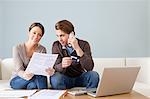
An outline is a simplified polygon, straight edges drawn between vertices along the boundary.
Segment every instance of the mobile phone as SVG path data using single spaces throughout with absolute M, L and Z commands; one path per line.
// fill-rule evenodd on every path
M 69 38 L 75 38 L 74 32 L 73 31 L 69 34 Z M 71 45 L 72 44 L 68 43 L 68 46 L 71 47 Z
M 73 31 L 69 34 L 69 38 L 74 38 L 75 36 Z

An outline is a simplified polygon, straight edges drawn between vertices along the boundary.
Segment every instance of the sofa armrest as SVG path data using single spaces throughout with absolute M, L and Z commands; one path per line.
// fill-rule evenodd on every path
M 13 58 L 7 58 L 3 60 L 2 59 L 1 66 L 1 71 L 2 75 L 0 76 L 2 76 L 2 80 L 7 80 L 11 78 L 12 72 L 13 71 L 15 66 L 14 65 Z
M 143 83 L 139 82 L 135 82 L 133 89 L 134 90 L 144 95 L 145 96 L 149 97 L 150 99 L 150 85 Z
M 138 81 L 143 83 L 148 84 L 150 85 L 150 71 L 149 73 L 150 69 L 150 57 L 136 57 L 132 58 L 126 58 L 126 65 L 129 66 L 141 66 L 141 68 L 138 75 L 137 80 Z

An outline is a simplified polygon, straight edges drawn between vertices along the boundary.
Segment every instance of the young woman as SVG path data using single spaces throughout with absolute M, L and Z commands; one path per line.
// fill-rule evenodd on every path
M 44 34 L 44 28 L 42 24 L 38 23 L 33 23 L 29 28 L 28 36 L 28 40 L 25 42 L 21 44 L 16 45 L 18 46 L 13 47 L 13 57 L 15 65 L 15 70 L 12 76 L 12 78 L 10 82 L 10 86 L 14 89 L 46 89 L 47 87 L 47 77 L 45 76 L 39 75 L 35 75 L 29 72 L 27 72 L 25 71 L 32 56 L 34 52 L 45 53 L 46 53 L 46 48 L 40 44 L 39 43 Z M 47 74 L 51 76 L 52 75 L 54 74 L 54 69 L 49 68 L 47 69 L 46 70 Z

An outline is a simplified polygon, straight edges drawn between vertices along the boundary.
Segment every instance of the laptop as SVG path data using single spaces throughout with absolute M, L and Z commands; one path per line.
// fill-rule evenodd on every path
M 140 69 L 140 67 L 112 67 L 110 68 L 104 68 L 103 73 L 97 88 L 95 92 L 91 91 L 87 92 L 87 94 L 92 96 L 95 97 L 104 96 L 113 95 L 125 93 L 129 93 L 131 92 L 134 85 L 135 81 L 137 77 L 137 75 Z

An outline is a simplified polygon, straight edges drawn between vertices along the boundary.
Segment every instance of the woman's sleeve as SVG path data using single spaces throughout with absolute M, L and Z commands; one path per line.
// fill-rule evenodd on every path
M 18 46 L 14 46 L 16 47 L 13 47 L 13 59 L 15 66 L 15 71 L 18 75 L 18 76 L 22 77 L 25 69 L 23 65 L 23 63 L 21 59 L 21 55 L 20 55 Z

